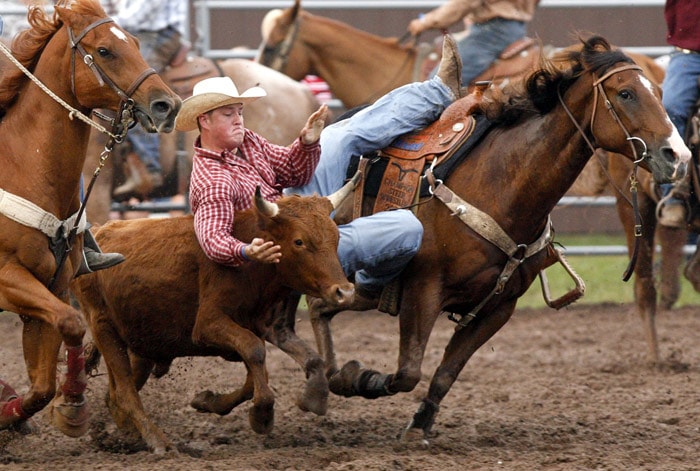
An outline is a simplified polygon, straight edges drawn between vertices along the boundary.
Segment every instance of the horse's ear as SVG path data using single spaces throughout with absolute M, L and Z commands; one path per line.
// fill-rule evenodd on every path
M 76 12 L 74 12 L 68 8 L 56 6 L 54 9 L 59 19 L 63 22 L 67 24 L 71 24 L 74 16 Z
M 291 16 L 292 18 L 296 18 L 298 15 L 301 9 L 301 0 L 295 0 L 295 3 L 291 10 Z

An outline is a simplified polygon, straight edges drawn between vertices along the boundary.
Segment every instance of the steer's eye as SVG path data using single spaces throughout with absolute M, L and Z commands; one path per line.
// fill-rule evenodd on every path
M 300 239 L 296 239 L 294 242 L 295 245 L 299 247 L 303 246 L 304 244 L 302 240 Z

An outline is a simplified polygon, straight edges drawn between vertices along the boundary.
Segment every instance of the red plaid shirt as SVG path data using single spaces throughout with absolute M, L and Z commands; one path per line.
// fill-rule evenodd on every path
M 318 163 L 321 151 L 319 143 L 304 145 L 299 138 L 289 147 L 272 144 L 260 135 L 246 129 L 244 139 L 236 154 L 226 150 L 220 154 L 201 148 L 200 138 L 195 141 L 193 165 L 190 184 L 190 203 L 194 216 L 195 231 L 200 244 L 208 257 L 214 261 L 225 265 L 238 266 L 246 261 L 242 253 L 246 244 L 232 236 L 235 211 L 245 210 L 251 206 L 256 187 L 260 184 L 262 196 L 269 201 L 275 201 L 281 196 L 283 188 L 303 185 L 309 182 Z

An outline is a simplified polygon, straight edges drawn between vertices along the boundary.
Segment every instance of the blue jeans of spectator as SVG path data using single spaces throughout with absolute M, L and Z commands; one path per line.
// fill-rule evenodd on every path
M 412 83 L 391 91 L 373 104 L 347 119 L 330 125 L 323 130 L 320 140 L 322 152 L 319 164 L 310 183 L 301 187 L 286 189 L 285 193 L 329 195 L 341 188 L 345 182 L 347 168 L 353 155 L 363 155 L 388 146 L 396 137 L 426 126 L 436 120 L 442 112 L 452 101 L 452 94 L 438 77 L 427 81 Z M 371 291 L 379 289 L 395 278 L 420 248 L 423 232 L 422 225 L 410 210 L 401 209 L 378 213 L 370 216 L 359 218 L 347 224 L 339 226 L 340 236 L 338 255 L 345 274 L 349 276 L 354 273 L 356 283 Z
M 163 71 L 180 47 L 180 35 L 174 28 L 166 28 L 159 31 L 129 31 L 138 38 L 140 43 L 140 51 L 146 62 L 158 73 Z M 133 150 L 140 158 L 150 173 L 161 173 L 159 150 L 160 139 L 157 133 L 148 133 L 138 125 L 128 131 L 127 139 L 131 144 Z
M 700 95 L 698 80 L 700 76 L 700 53 L 686 53 L 675 50 L 671 56 L 662 86 L 663 92 L 662 102 L 672 122 L 676 127 L 681 137 L 685 139 L 687 123 L 693 108 Z M 662 196 L 666 195 L 672 190 L 673 184 L 661 184 Z
M 499 56 L 502 51 L 513 42 L 526 36 L 526 26 L 524 22 L 499 18 L 495 18 L 484 23 L 471 25 L 467 36 L 457 42 L 458 49 L 461 57 L 463 66 L 461 76 L 462 85 L 466 86 L 489 67 Z M 432 71 L 431 75 L 434 76 L 439 66 Z

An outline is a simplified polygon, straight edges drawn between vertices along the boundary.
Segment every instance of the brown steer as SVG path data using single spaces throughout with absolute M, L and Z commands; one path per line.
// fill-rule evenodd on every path
M 329 216 L 334 206 L 334 197 L 284 197 L 276 203 L 265 202 L 258 194 L 255 198 L 255 207 L 237 214 L 234 235 L 245 242 L 259 236 L 280 245 L 283 255 L 279 264 L 250 263 L 240 267 L 227 267 L 208 260 L 195 237 L 192 216 L 156 220 L 152 219 L 112 221 L 97 230 L 95 235 L 103 250 L 123 253 L 127 260 L 117 267 L 77 278 L 71 287 L 88 321 L 97 347 L 104 357 L 109 373 L 108 407 L 119 428 L 131 432 L 137 431 L 151 450 L 161 453 L 173 447 L 164 434 L 145 414 L 138 394 L 156 365 L 168 365 L 174 358 L 186 356 L 219 356 L 227 360 L 245 362 L 247 373 L 245 385 L 231 394 L 200 393 L 191 404 L 198 410 L 225 415 L 244 400 L 254 399 L 249 418 L 252 428 L 260 434 L 272 430 L 274 395 L 267 383 L 265 339 L 288 353 L 304 367 L 309 381 L 298 405 L 304 410 L 325 414 L 328 389 L 321 358 L 297 336 L 284 320 L 276 317 L 272 308 L 292 290 L 322 297 L 333 303 L 346 304 L 354 295 L 353 285 L 345 277 L 337 256 L 338 230 Z

